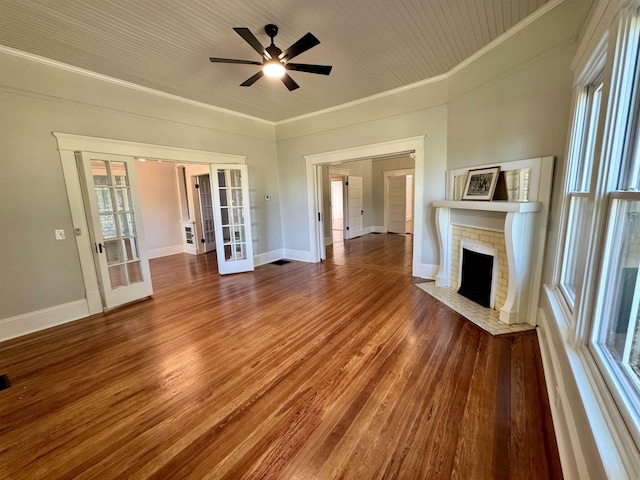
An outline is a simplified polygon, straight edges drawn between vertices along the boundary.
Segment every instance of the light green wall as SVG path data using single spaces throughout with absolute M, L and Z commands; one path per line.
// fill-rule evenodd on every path
M 0 162 L 3 174 L 0 183 L 0 216 L 3 227 L 0 236 L 0 319 L 80 300 L 85 296 L 64 180 L 54 132 L 60 132 L 242 155 L 246 155 L 249 169 L 255 250 L 257 254 L 280 249 L 282 244 L 274 125 L 227 114 L 147 93 L 10 55 L 0 53 Z M 54 229 L 65 229 L 67 240 L 55 241 Z M 270 202 L 263 201 L 265 192 L 273 195 Z

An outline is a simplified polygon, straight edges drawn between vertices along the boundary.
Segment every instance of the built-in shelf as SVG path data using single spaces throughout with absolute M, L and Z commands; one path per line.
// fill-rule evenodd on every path
M 541 209 L 542 202 L 520 202 L 498 201 L 465 201 L 441 200 L 432 202 L 433 207 L 442 208 L 461 209 L 465 210 L 488 211 L 511 213 L 523 213 L 536 212 Z

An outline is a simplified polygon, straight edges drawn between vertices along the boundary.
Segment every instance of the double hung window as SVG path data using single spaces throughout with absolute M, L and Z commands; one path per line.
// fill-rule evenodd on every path
M 613 399 L 619 413 L 636 445 L 640 450 L 640 57 L 639 53 L 640 17 L 636 11 L 620 15 L 609 37 L 610 43 L 606 69 L 603 52 L 594 56 L 591 68 L 579 73 L 583 80 L 577 92 L 565 179 L 563 207 L 562 241 L 558 256 L 556 275 L 557 297 L 564 302 L 571 342 L 584 348 L 586 361 L 601 379 L 593 383 L 603 398 Z

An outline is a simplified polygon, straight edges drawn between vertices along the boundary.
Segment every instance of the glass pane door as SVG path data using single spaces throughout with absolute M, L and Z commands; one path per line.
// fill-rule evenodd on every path
M 216 239 L 219 273 L 223 274 L 254 270 L 253 259 L 247 176 L 247 167 L 243 165 L 225 166 L 215 164 L 212 168 L 213 190 L 212 194 L 215 207 L 215 215 Z
M 211 184 L 209 174 L 198 176 L 198 188 L 200 203 L 200 211 L 202 223 L 202 237 L 204 241 L 204 252 L 208 252 L 215 249 L 215 235 L 213 205 L 211 189 Z
M 87 206 L 92 228 L 92 238 L 95 247 L 96 265 L 100 276 L 104 307 L 109 308 L 151 295 L 151 282 L 147 258 L 143 251 L 141 238 L 140 219 L 141 215 L 135 187 L 135 170 L 133 158 L 121 157 L 82 153 L 81 169 L 84 173 Z

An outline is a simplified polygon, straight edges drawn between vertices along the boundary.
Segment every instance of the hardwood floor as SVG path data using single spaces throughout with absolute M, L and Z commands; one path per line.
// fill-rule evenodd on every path
M 0 344 L 0 373 L 7 373 L 13 386 L 0 392 L 0 478 L 15 479 L 29 478 L 280 479 L 559 479 L 561 474 L 535 333 L 493 338 L 413 286 L 414 279 L 400 266 L 406 264 L 406 248 L 395 257 L 389 251 L 404 236 L 370 235 L 344 246 L 353 256 L 331 251 L 327 263 L 264 265 L 250 273 L 219 277 L 214 255 L 179 255 L 152 260 L 155 295 L 150 300 Z

